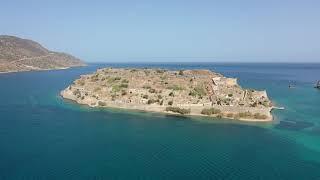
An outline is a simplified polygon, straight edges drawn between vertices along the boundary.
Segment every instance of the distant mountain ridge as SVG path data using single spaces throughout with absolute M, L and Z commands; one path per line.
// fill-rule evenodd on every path
M 79 59 L 71 55 L 65 53 L 55 52 L 49 50 L 45 48 L 40 44 L 34 41 L 13 36 L 4 35 L 0 35 L 0 72 L 16 72 L 25 71 L 40 70 L 63 69 L 71 67 L 84 66 L 86 65 Z

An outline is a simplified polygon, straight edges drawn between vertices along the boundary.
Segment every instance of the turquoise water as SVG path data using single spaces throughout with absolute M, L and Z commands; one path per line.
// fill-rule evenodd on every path
M 0 74 L 0 179 L 108 179 L 112 178 L 121 179 L 258 179 L 320 179 L 320 90 L 313 88 L 314 82 L 320 78 L 320 64 L 210 64 L 206 63 L 192 64 L 185 63 L 179 64 L 92 64 L 87 67 L 55 71 Z M 273 112 L 276 119 L 274 123 L 249 123 L 226 120 L 195 117 L 177 117 L 154 113 L 149 113 L 111 109 L 94 109 L 78 105 L 60 98 L 59 91 L 63 89 L 81 74 L 93 72 L 99 67 L 107 66 L 120 67 L 160 67 L 172 69 L 203 68 L 214 70 L 231 77 L 238 77 L 241 85 L 248 88 L 267 89 L 270 97 L 278 106 L 285 106 L 285 110 L 277 110 Z M 289 90 L 288 83 L 295 84 L 295 88 Z

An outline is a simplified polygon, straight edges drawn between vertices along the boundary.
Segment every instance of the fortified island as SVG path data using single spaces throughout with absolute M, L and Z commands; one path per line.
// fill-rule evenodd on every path
M 63 98 L 73 100 L 80 104 L 84 104 L 93 107 L 107 107 L 131 109 L 147 111 L 179 114 L 188 115 L 196 115 L 216 117 L 249 121 L 272 121 L 273 118 L 271 112 L 273 106 L 267 95 L 266 91 L 259 91 L 251 89 L 245 89 L 240 87 L 235 78 L 228 78 L 218 73 L 213 72 L 209 70 L 185 70 L 175 71 L 160 69 L 146 69 L 105 68 L 103 69 L 98 69 L 95 73 L 87 75 L 82 75 L 64 90 L 60 92 Z

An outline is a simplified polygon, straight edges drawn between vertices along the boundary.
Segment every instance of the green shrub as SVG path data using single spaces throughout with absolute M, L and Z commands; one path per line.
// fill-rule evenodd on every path
M 194 91 L 190 91 L 189 94 L 189 96 L 193 96 L 193 97 L 197 96 L 196 92 Z
M 166 89 L 177 90 L 175 91 L 184 90 L 184 88 L 180 86 L 176 85 L 171 85 L 173 86 L 170 86 Z
M 122 88 L 118 85 L 113 85 L 112 88 L 112 92 L 119 92 L 121 89 Z
M 263 106 L 267 107 L 271 106 L 270 105 L 269 101 L 265 100 L 262 104 Z
M 206 91 L 202 86 L 198 86 L 196 87 L 191 91 L 189 93 L 190 96 L 195 96 L 193 97 L 197 96 L 202 97 L 206 95 Z
M 182 70 L 180 70 L 178 74 L 180 75 L 184 75 L 184 71 Z
M 121 85 L 120 83 L 120 88 L 128 88 L 128 84 L 122 83 Z
M 201 112 L 201 114 L 208 115 L 217 114 L 221 113 L 221 110 L 213 108 L 204 108 Z
M 166 111 L 169 111 L 181 114 L 189 114 L 190 113 L 190 109 L 186 109 L 177 107 L 173 107 L 169 106 L 171 107 L 166 107 Z

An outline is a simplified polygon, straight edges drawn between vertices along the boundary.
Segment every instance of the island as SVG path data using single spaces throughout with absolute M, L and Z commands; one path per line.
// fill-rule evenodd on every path
M 106 107 L 132 109 L 139 110 L 175 114 L 205 116 L 224 118 L 248 121 L 272 121 L 273 117 L 271 113 L 273 106 L 267 95 L 267 91 L 260 91 L 252 89 L 243 89 L 237 82 L 237 78 L 228 78 L 218 73 L 208 70 L 197 69 L 189 70 L 172 70 L 143 68 L 139 69 L 135 68 L 105 68 L 98 69 L 95 73 L 81 76 L 65 89 L 61 91 L 61 96 L 66 99 L 72 100 L 80 104 L 88 105 L 92 107 Z
M 0 73 L 18 72 L 25 71 L 53 70 L 56 69 L 63 69 L 80 66 L 85 66 L 85 63 L 69 54 L 51 51 L 45 48 L 38 43 L 34 41 L 13 36 L 4 35 L 0 35 Z

